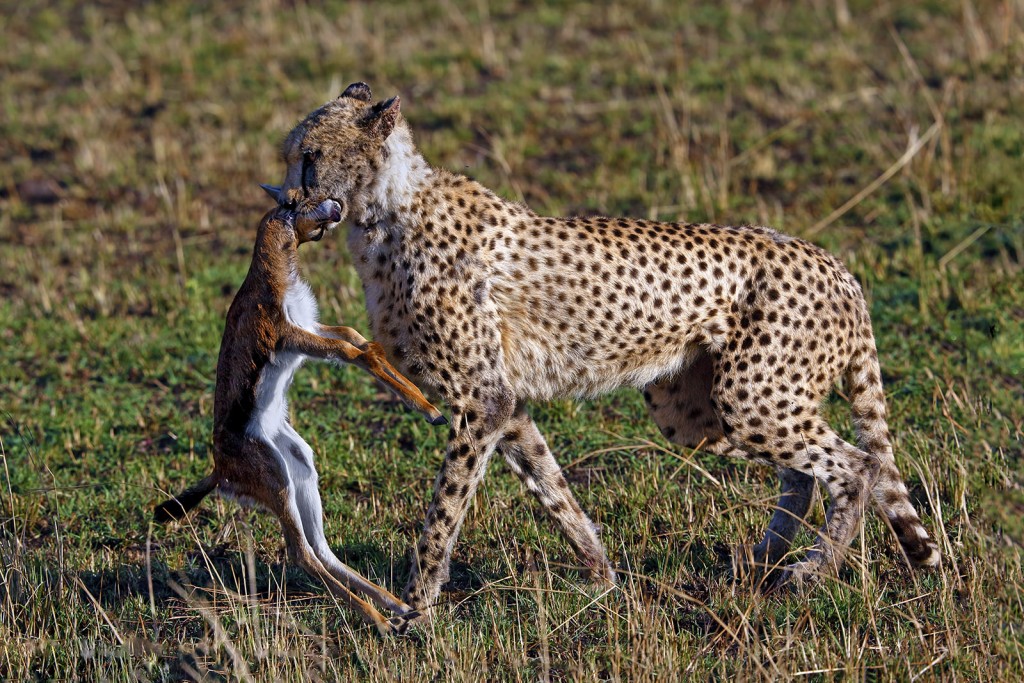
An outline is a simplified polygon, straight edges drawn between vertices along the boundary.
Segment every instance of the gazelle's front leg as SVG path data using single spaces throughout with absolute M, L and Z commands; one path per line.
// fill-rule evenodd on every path
M 345 341 L 362 350 L 371 342 L 364 337 L 356 330 L 350 327 L 344 326 L 335 326 L 320 324 L 318 328 L 322 336 L 330 337 Z
M 373 342 L 368 342 L 357 333 L 349 328 L 327 328 L 333 332 L 337 330 L 349 330 L 355 338 L 362 339 L 363 349 L 343 339 L 318 335 L 296 326 L 291 326 L 282 337 L 282 343 L 284 347 L 304 354 L 313 358 L 353 364 L 370 373 L 392 391 L 406 406 L 423 414 L 433 425 L 441 425 L 447 422 L 439 410 L 428 401 L 417 387 L 394 368 L 388 361 L 381 346 Z
M 402 599 L 413 611 L 405 620 L 419 623 L 429 619 L 431 609 L 449 575 L 450 556 L 467 511 L 496 445 L 501 438 L 514 407 L 512 397 L 498 394 L 493 400 L 472 401 L 462 405 L 453 405 L 452 424 L 444 462 L 435 483 L 433 497 L 427 512 L 422 534 L 414 552 L 410 578 Z

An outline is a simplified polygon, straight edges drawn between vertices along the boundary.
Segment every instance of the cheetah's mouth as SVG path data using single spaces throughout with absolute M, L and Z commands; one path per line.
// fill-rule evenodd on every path
M 309 237 L 309 241 L 319 241 L 329 232 L 333 231 L 341 221 L 345 214 L 345 205 L 341 200 L 330 198 L 324 200 L 310 210 L 300 210 L 294 200 L 286 201 L 280 186 L 261 184 L 261 188 L 282 207 L 295 212 L 295 219 L 303 224 L 307 225 L 311 223 L 316 226 L 317 232 Z M 308 202 L 302 202 L 304 206 Z

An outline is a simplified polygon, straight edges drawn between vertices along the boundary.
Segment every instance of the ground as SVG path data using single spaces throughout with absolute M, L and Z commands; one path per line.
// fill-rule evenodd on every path
M 0 485 L 0 674 L 11 679 L 236 677 L 269 680 L 344 677 L 457 680 L 665 680 L 665 676 L 1004 679 L 1024 677 L 1021 545 L 1024 538 L 1024 42 L 1024 6 L 1019 2 L 650 3 L 626 0 L 609 6 L 488 1 L 366 4 L 217 3 L 211 11 L 179 3 L 118 3 L 27 3 L 0 15 L 0 406 Z M 212 500 L 183 527 L 150 528 L 151 506 L 208 470 L 214 364 L 224 313 L 244 275 L 258 219 L 268 204 L 256 184 L 280 179 L 279 141 L 302 116 L 359 79 L 382 98 L 398 93 L 422 151 L 433 163 L 463 172 L 540 212 L 764 224 L 813 240 L 840 256 L 865 286 L 875 324 L 899 466 L 946 559 L 938 572 L 912 574 L 877 515 L 871 514 L 845 571 L 809 595 L 760 594 L 730 577 L 730 548 L 760 538 L 775 494 L 775 474 L 762 466 L 676 449 L 659 436 L 634 390 L 591 402 L 538 404 L 534 413 L 623 576 L 620 589 L 603 596 L 587 592 L 567 547 L 503 463 L 495 462 L 468 519 L 434 626 L 416 638 L 380 640 L 286 561 L 272 519 Z M 350 565 L 400 590 L 447 434 L 392 404 L 357 370 L 307 367 L 292 388 L 294 422 L 318 452 L 330 541 Z M 361 290 L 340 235 L 303 248 L 303 259 L 326 320 L 366 329 Z M 827 411 L 844 434 L 851 430 L 840 386 Z

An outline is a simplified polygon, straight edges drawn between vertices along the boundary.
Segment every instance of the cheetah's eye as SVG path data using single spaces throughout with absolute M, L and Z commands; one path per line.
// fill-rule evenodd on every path
M 303 163 L 311 163 L 315 162 L 318 156 L 318 152 L 311 150 L 303 150 Z

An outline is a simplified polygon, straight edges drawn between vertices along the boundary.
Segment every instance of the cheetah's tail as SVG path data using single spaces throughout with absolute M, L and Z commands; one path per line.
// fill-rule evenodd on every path
M 213 474 L 202 479 L 199 483 L 187 489 L 177 496 L 166 501 L 155 508 L 154 513 L 154 521 L 158 523 L 164 523 L 181 518 L 202 501 L 217 485 L 217 479 Z
M 936 566 L 940 561 L 940 553 L 935 543 L 931 540 L 910 500 L 909 493 L 896 466 L 886 419 L 886 407 L 877 354 L 873 338 L 854 358 L 847 370 L 846 379 L 849 389 L 852 413 L 856 429 L 858 444 L 862 449 L 878 458 L 880 462 L 879 474 L 873 489 L 873 498 L 886 517 L 898 540 L 909 565 L 921 567 Z

